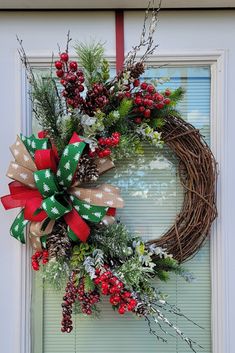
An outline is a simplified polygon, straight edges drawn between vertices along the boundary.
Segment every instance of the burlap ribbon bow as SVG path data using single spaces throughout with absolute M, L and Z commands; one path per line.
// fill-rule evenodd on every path
M 19 240 L 23 243 L 25 242 L 24 229 L 30 221 L 30 232 L 37 237 L 47 234 L 52 230 L 55 220 L 63 217 L 68 226 L 68 235 L 74 240 L 86 241 L 90 232 L 90 228 L 86 221 L 98 223 L 102 220 L 107 223 L 110 216 L 114 214 L 114 209 L 123 207 L 123 200 L 120 196 L 119 189 L 111 185 L 105 184 L 95 188 L 82 188 L 72 186 L 78 163 L 86 145 L 75 132 L 69 143 L 65 148 L 59 161 L 53 147 L 48 148 L 51 142 L 46 138 L 38 139 L 33 135 L 28 138 L 24 136 L 18 137 L 14 145 L 10 147 L 12 153 L 16 161 L 11 162 L 6 175 L 15 181 L 9 184 L 10 194 L 0 198 L 6 210 L 7 209 L 18 207 L 23 208 L 14 221 L 11 227 L 11 235 Z M 112 161 L 107 159 L 97 160 L 97 165 L 99 172 L 104 172 L 113 167 Z

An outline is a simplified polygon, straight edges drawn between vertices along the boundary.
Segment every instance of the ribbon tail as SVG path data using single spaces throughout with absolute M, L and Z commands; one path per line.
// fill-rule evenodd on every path
M 29 221 L 24 219 L 24 210 L 22 210 L 15 219 L 10 229 L 10 231 L 11 235 L 22 243 L 25 244 L 25 228 L 27 224 Z
M 30 223 L 29 232 L 29 239 L 32 246 L 34 250 L 37 250 L 41 251 L 42 249 L 42 243 L 47 240 L 46 239 L 47 235 L 51 233 L 53 229 L 55 222 L 54 220 L 50 220 L 48 217 L 47 219 L 41 222 L 32 222 Z
M 78 214 L 74 208 L 70 212 L 64 215 L 64 218 L 67 224 L 78 239 L 79 238 L 82 242 L 86 242 L 87 239 L 90 233 L 90 229 L 89 227 L 79 214 Z

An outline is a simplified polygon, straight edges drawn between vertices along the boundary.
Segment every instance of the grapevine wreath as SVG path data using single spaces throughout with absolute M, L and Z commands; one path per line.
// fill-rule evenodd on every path
M 75 46 L 79 62 L 70 59 L 68 49 L 71 39 L 68 34 L 66 50 L 59 54 L 59 60 L 53 60 L 56 72 L 52 69 L 48 75 L 36 76 L 29 63 L 21 41 L 19 50 L 31 88 L 29 93 L 34 114 L 43 129 L 37 137 L 20 135 L 10 149 L 15 159 L 10 165 L 6 175 L 14 180 L 9 184 L 10 194 L 1 198 L 5 209 L 20 207 L 20 212 L 11 226 L 11 235 L 23 243 L 28 239 L 33 247 L 32 268 L 36 271 L 41 270 L 43 278 L 58 287 L 67 282 L 62 304 L 62 332 L 72 332 L 72 310 L 88 315 L 95 313 L 102 295 L 109 297 L 110 304 L 122 315 L 131 312 L 147 321 L 150 332 L 164 341 L 167 327 L 180 337 L 195 351 L 194 342 L 168 319 L 167 313 L 184 316 L 177 308 L 166 301 L 166 297 L 153 285 L 153 279 L 167 280 L 171 271 L 188 278 L 180 263 L 193 256 L 198 250 L 209 233 L 211 225 L 216 215 L 215 197 L 216 163 L 212 153 L 198 130 L 181 118 L 175 107 L 184 94 L 182 87 L 172 91 L 168 89 L 162 90 L 151 82 L 146 82 L 140 78 L 144 74 L 146 58 L 154 52 L 153 35 L 156 27 L 158 11 L 147 11 L 140 43 L 127 54 L 122 71 L 111 79 L 108 61 L 104 57 L 103 44 L 94 42 L 90 44 L 79 43 Z M 164 144 L 168 145 L 178 158 L 180 179 L 185 190 L 183 206 L 173 225 L 160 239 L 144 242 L 141 237 L 131 233 L 119 220 L 115 220 L 116 209 L 124 207 L 121 191 L 115 185 L 99 184 L 99 176 L 114 167 L 114 161 L 141 154 L 145 143 L 155 146 L 158 152 Z M 137 60 L 137 52 L 144 48 L 144 54 Z M 149 32 L 145 27 L 150 20 Z M 159 331 L 151 327 L 154 323 Z

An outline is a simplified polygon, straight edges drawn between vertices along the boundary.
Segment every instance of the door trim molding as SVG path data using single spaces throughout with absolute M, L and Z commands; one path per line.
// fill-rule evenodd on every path
M 226 178 L 228 171 L 227 159 L 228 143 L 226 139 L 228 131 L 227 96 L 227 60 L 228 54 L 226 50 L 207 51 L 195 50 L 196 51 L 174 52 L 165 52 L 159 51 L 157 56 L 154 56 L 149 59 L 149 63 L 157 65 L 165 64 L 166 62 L 170 65 L 211 65 L 211 147 L 218 163 L 217 207 L 219 216 L 214 223 L 212 231 L 211 244 L 211 289 L 212 313 L 211 317 L 212 329 L 212 353 L 231 353 L 229 344 L 232 333 L 229 326 L 229 273 L 228 246 L 228 233 L 226 205 L 226 199 L 229 194 Z M 22 248 L 21 257 L 21 302 L 20 353 L 31 353 L 31 329 L 30 325 L 31 309 L 31 293 L 32 277 L 30 262 L 30 250 L 28 245 Z M 23 134 L 31 134 L 31 108 L 27 94 L 28 87 L 24 69 L 18 59 L 19 74 L 18 78 L 19 98 L 21 108 L 20 112 L 21 130 Z M 50 53 L 29 53 L 28 57 L 32 67 L 47 67 L 51 61 L 51 57 Z M 116 62 L 114 57 L 108 57 L 112 65 Z

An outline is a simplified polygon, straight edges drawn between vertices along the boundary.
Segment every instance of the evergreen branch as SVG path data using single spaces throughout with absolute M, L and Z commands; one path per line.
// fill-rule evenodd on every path
M 88 87 L 90 88 L 93 84 L 94 82 L 99 81 L 102 76 L 101 72 L 100 74 L 100 69 L 102 72 L 102 68 L 104 59 L 104 46 L 101 42 L 97 42 L 93 41 L 92 42 L 88 44 L 79 42 L 76 44 L 75 49 L 85 73 L 86 78 Z

